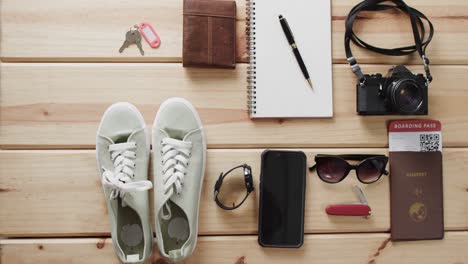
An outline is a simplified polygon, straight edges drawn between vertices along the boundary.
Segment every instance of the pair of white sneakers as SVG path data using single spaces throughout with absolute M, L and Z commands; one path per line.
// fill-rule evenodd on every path
M 198 230 L 199 199 L 205 170 L 206 148 L 206 140 L 200 119 L 194 107 L 186 100 L 179 98 L 171 98 L 161 105 L 154 121 L 152 132 L 153 154 L 153 183 L 149 179 L 150 144 L 144 120 L 137 108 L 129 103 L 117 103 L 108 108 L 103 116 L 97 133 L 96 148 L 99 173 L 108 207 L 113 245 L 120 260 L 124 263 L 144 263 L 152 253 L 153 234 L 150 221 L 149 190 L 154 186 L 154 207 L 156 236 L 160 254 L 167 259 L 173 262 L 181 261 L 192 254 L 196 245 Z

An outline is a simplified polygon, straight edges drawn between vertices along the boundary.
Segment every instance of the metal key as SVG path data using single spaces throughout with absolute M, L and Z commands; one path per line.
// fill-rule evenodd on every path
M 132 30 L 127 31 L 125 39 L 125 40 L 119 50 L 120 53 L 122 53 L 124 49 L 126 49 L 129 45 L 134 43 L 134 37 L 135 35 Z
M 138 30 L 135 30 L 134 33 L 134 41 L 136 42 L 134 42 L 137 46 L 142 56 L 144 56 L 144 52 L 142 48 L 141 40 L 141 38 L 142 40 L 141 35 Z
M 140 51 L 141 55 L 144 55 L 144 52 L 142 48 L 141 41 L 141 34 L 137 31 L 139 30 L 131 29 L 126 33 L 126 38 L 119 51 L 121 54 L 125 48 L 132 44 L 136 44 Z

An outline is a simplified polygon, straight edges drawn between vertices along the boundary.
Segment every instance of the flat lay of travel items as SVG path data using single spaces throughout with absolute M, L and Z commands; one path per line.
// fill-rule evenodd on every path
M 103 115 L 97 132 L 96 143 L 98 169 L 107 205 L 114 249 L 122 263 L 143 263 L 152 255 L 154 237 L 161 256 L 172 262 L 184 261 L 196 250 L 198 231 L 199 205 L 205 171 L 207 142 L 201 120 L 193 104 L 175 95 L 161 104 L 155 116 L 152 129 L 148 129 L 138 109 L 130 103 L 118 102 L 110 106 Z M 258 157 L 261 162 L 260 171 L 254 171 L 247 160 L 232 160 L 232 167 L 221 172 L 214 186 L 203 186 L 203 192 L 213 192 L 213 203 L 227 214 L 242 206 L 252 192 L 258 192 L 258 244 L 263 247 L 298 248 L 304 243 L 304 221 L 307 177 L 315 175 L 333 191 L 333 184 L 340 184 L 348 177 L 353 177 L 370 188 L 382 178 L 390 177 L 391 240 L 442 239 L 444 234 L 443 191 L 442 184 L 442 129 L 440 121 L 425 119 L 396 120 L 395 116 L 388 124 L 389 155 L 375 154 L 317 154 L 311 165 L 302 151 L 266 150 Z M 329 118 L 333 116 L 331 37 L 331 1 L 312 1 L 246 0 L 247 18 L 246 32 L 248 61 L 247 84 L 247 112 L 255 123 L 258 118 Z M 344 48 L 350 69 L 356 76 L 356 112 L 364 118 L 368 115 L 428 115 L 428 89 L 432 79 L 426 50 L 434 34 L 434 27 L 424 14 L 401 0 L 364 0 L 351 9 L 345 21 Z M 215 68 L 228 70 L 236 67 L 236 2 L 227 1 L 185 0 L 183 11 L 183 67 Z M 413 30 L 414 45 L 394 48 L 375 47 L 361 39 L 353 29 L 354 22 L 361 12 L 380 12 L 393 10 L 406 15 Z M 417 53 L 421 59 L 425 74 L 414 74 L 403 65 L 392 67 L 386 76 L 379 73 L 365 74 L 351 51 L 351 44 L 375 53 L 392 56 L 402 56 Z M 356 193 L 358 200 L 326 205 L 322 213 L 334 218 L 348 219 L 353 217 L 367 221 L 372 217 L 372 200 L 368 202 L 361 187 L 355 185 L 348 191 Z M 141 22 L 128 30 L 119 53 L 135 45 L 143 56 L 142 36 L 152 49 L 163 45 L 155 27 L 147 22 Z M 149 192 L 153 188 L 154 208 L 151 216 Z M 260 181 L 259 186 L 254 186 L 256 176 Z M 230 181 L 238 182 L 237 187 L 233 188 Z M 150 180 L 149 169 L 154 177 Z

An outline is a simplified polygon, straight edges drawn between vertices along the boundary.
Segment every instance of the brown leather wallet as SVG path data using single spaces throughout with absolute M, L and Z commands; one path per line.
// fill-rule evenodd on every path
M 183 67 L 204 67 L 227 68 L 235 68 L 236 58 L 236 5 L 235 1 L 190 0 L 184 0 L 183 29 Z

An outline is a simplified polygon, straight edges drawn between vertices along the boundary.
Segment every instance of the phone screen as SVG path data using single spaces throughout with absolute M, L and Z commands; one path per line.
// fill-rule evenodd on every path
M 306 158 L 303 152 L 281 151 L 268 151 L 263 154 L 262 163 L 260 199 L 259 232 L 259 242 L 262 246 L 281 247 L 301 247 L 303 240 L 303 225 L 304 211 Z

